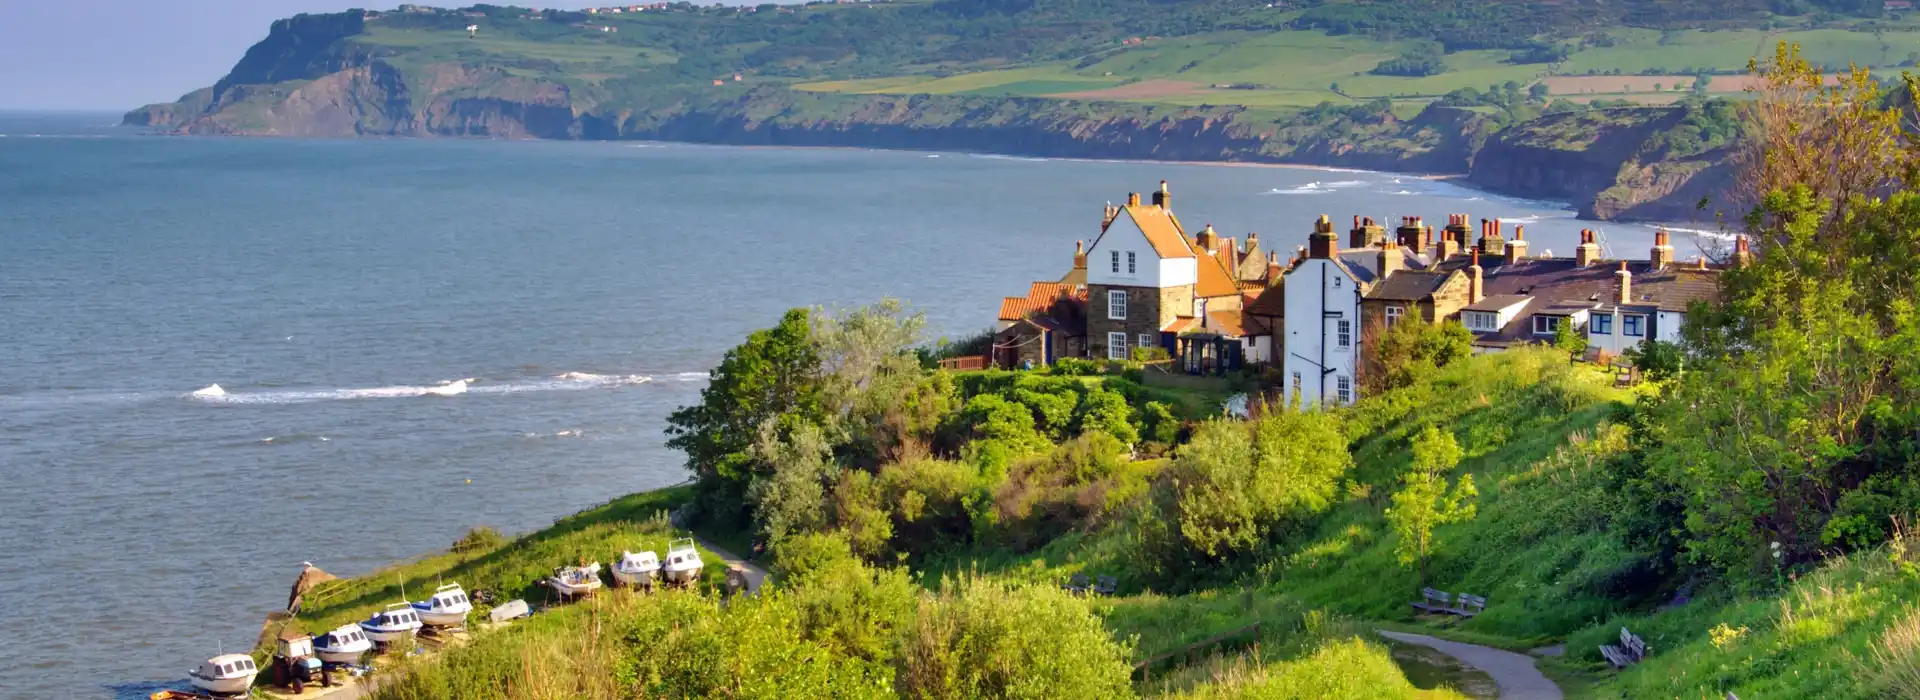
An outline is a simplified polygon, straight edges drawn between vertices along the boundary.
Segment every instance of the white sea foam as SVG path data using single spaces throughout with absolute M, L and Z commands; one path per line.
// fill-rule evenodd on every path
M 208 403 L 229 404 L 288 404 L 346 400 L 408 398 L 431 396 L 451 398 L 470 394 L 485 395 L 556 391 L 574 391 L 613 388 L 646 384 L 653 381 L 652 376 L 636 374 L 598 374 L 578 372 L 568 372 L 552 378 L 533 378 L 483 382 L 480 378 L 463 378 L 430 385 L 403 385 L 365 388 L 241 390 L 230 392 L 216 384 L 188 394 L 187 398 Z
M 1273 188 L 1269 190 L 1268 194 L 1290 195 L 1323 194 L 1336 190 L 1345 189 L 1367 185 L 1368 181 L 1356 180 L 1343 180 L 1341 181 L 1317 181 L 1289 189 Z
M 710 378 L 708 372 L 682 372 L 674 375 L 674 379 L 682 382 L 705 381 Z

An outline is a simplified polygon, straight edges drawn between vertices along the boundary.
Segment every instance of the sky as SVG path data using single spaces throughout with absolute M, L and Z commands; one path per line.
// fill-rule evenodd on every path
M 190 91 L 213 84 L 238 61 L 247 48 L 266 36 L 272 21 L 301 13 L 337 12 L 354 6 L 388 10 L 407 0 L 207 0 L 0 0 L 0 110 L 79 110 L 121 112 L 154 102 L 169 102 Z M 494 3 L 561 8 L 613 4 L 613 0 L 544 0 Z M 413 0 L 423 5 L 466 6 L 474 0 Z

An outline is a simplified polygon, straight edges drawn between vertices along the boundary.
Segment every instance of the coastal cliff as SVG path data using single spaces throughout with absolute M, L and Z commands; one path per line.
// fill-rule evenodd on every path
M 641 76 L 581 76 L 532 70 L 538 63 L 459 59 L 464 46 L 429 56 L 371 38 L 368 15 L 353 12 L 282 19 L 216 84 L 168 102 L 129 111 L 123 123 L 175 134 L 329 138 L 380 136 L 528 139 L 661 140 L 740 145 L 859 147 L 983 152 L 1047 157 L 1300 164 L 1439 174 L 1466 174 L 1475 185 L 1507 194 L 1572 201 L 1591 219 L 1692 219 L 1696 202 L 1725 177 L 1712 152 L 1677 158 L 1647 144 L 1682 121 L 1684 108 L 1594 110 L 1542 117 L 1508 127 L 1496 114 L 1434 103 L 1410 119 L 1397 116 L 1390 103 L 1321 107 L 1282 113 L 1228 105 L 1179 106 L 1015 96 L 855 94 L 805 91 L 773 80 L 715 81 L 711 85 Z

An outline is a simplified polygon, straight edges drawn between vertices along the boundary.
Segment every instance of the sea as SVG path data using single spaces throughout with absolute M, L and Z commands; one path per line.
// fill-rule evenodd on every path
M 476 524 L 521 533 L 624 494 L 686 481 L 683 456 L 663 445 L 666 415 L 698 399 L 709 369 L 744 336 L 797 306 L 846 307 L 896 297 L 927 316 L 931 337 L 969 335 L 992 325 L 1000 300 L 1069 271 L 1076 241 L 1097 237 L 1102 207 L 1167 181 L 1180 219 L 1287 251 L 1304 244 L 1315 218 L 1423 216 L 1435 223 L 1456 212 L 1525 225 L 1535 253 L 1571 254 L 1582 223 L 1564 203 L 1512 199 L 1417 175 L 1304 168 L 1056 160 L 954 153 L 721 147 L 664 143 L 167 137 L 116 126 L 114 114 L 0 114 L 0 568 L 0 698 L 143 698 L 215 653 L 247 649 L 268 612 L 282 607 L 303 561 L 346 577 L 446 546 Z M 1615 255 L 1644 257 L 1652 227 L 1601 224 Z M 1682 258 L 1692 257 L 1692 237 L 1678 237 Z

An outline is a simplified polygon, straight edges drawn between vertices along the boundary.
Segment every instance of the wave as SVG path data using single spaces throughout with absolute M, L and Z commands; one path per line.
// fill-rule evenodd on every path
M 328 436 L 301 433 L 283 436 L 271 436 L 260 440 L 258 444 L 269 445 L 279 445 L 306 442 L 327 442 L 331 440 Z
M 1358 180 L 1344 180 L 1340 181 L 1318 181 L 1288 189 L 1272 188 L 1266 194 L 1293 195 L 1316 194 L 1323 194 L 1338 190 L 1362 186 L 1370 184 L 1366 181 Z
M 480 395 L 554 391 L 573 391 L 625 387 L 651 383 L 652 376 L 638 374 L 608 375 L 579 372 L 568 372 L 552 378 L 487 381 L 477 378 L 456 379 L 432 385 L 407 385 L 361 388 L 325 389 L 280 389 L 253 391 L 242 390 L 230 391 L 217 384 L 186 394 L 185 398 L 211 404 L 291 404 L 327 401 L 429 397 L 451 398 L 472 394 Z M 675 375 L 681 382 L 691 380 Z
M 1723 231 L 1695 229 L 1670 226 L 1661 226 L 1671 233 L 1689 234 L 1699 237 L 1730 241 L 1738 237 L 1737 233 Z
M 1037 157 L 1017 156 L 998 154 L 968 154 L 970 157 L 995 160 L 1003 160 L 1033 162 L 1048 162 L 1048 158 Z
M 708 372 L 682 372 L 674 375 L 674 379 L 682 382 L 705 381 L 711 378 Z

